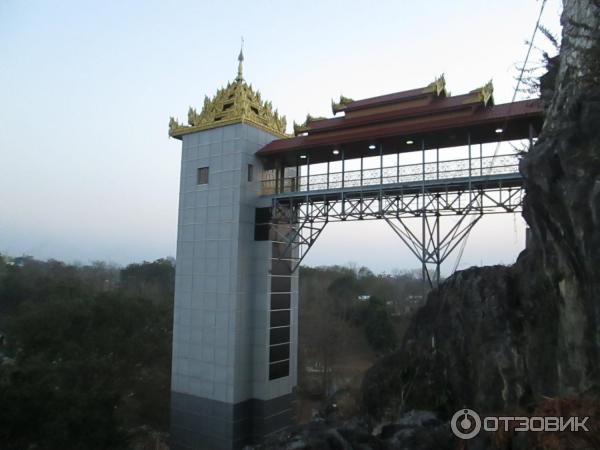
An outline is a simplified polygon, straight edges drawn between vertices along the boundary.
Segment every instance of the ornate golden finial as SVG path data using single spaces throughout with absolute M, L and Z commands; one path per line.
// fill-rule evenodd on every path
M 332 98 L 331 104 L 332 108 L 332 111 L 334 115 L 336 114 L 343 109 L 343 107 L 354 101 L 353 99 L 340 95 L 340 99 L 339 102 L 335 102 Z
M 317 116 L 312 116 L 309 114 L 307 114 L 305 122 L 301 124 L 297 124 L 295 121 L 293 122 L 294 134 L 296 135 L 304 133 L 310 130 L 308 125 L 312 122 L 326 119 L 325 117 Z
M 435 80 L 426 87 L 424 91 L 433 93 L 437 96 L 450 96 L 446 88 L 445 78 L 443 72 L 439 77 L 435 78 Z
M 493 93 L 493 83 L 491 79 L 490 81 L 483 86 L 470 92 L 477 95 L 477 101 L 482 102 L 486 106 L 494 104 Z
M 493 82 L 491 78 L 490 81 L 485 85 L 481 88 L 481 95 L 484 105 L 488 105 L 489 102 L 492 106 L 494 102 L 493 99 Z
M 183 129 L 182 125 L 173 117 L 171 115 L 169 122 L 169 136 L 171 136 L 175 133 L 181 129 Z
M 243 48 L 244 40 L 242 36 L 241 41 L 241 45 L 240 52 L 238 56 L 238 73 L 236 79 L 236 81 L 243 81 L 243 60 L 244 62 Z

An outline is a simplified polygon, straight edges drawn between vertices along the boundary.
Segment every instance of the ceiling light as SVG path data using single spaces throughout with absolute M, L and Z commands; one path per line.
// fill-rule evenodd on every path
M 300 159 L 306 159 L 307 157 L 307 155 L 303 155 L 305 154 L 301 155 L 300 154 Z
M 370 150 L 374 150 L 376 149 L 376 145 L 374 144 L 370 144 L 369 147 Z
M 337 149 L 335 149 L 332 151 L 333 155 L 337 155 L 341 152 Z
M 496 133 L 498 134 L 503 133 L 504 130 L 501 128 L 496 128 L 495 130 L 495 134 Z
M 415 143 L 414 142 L 413 140 L 407 140 L 406 143 L 407 145 L 411 145 Z

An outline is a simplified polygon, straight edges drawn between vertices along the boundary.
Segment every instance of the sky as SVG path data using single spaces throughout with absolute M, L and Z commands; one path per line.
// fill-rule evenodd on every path
M 322 1 L 318 2 L 88 1 L 30 1 L 0 0 L 0 254 L 23 255 L 85 263 L 100 260 L 122 264 L 175 255 L 181 141 L 167 137 L 169 115 L 185 119 L 189 105 L 201 107 L 203 98 L 235 78 L 241 35 L 244 39 L 244 77 L 289 120 L 303 123 L 306 114 L 331 117 L 330 101 L 342 94 L 355 100 L 423 86 L 444 72 L 448 89 L 454 94 L 466 93 L 493 78 L 496 104 L 511 101 L 518 64 L 523 61 L 541 3 L 535 0 L 475 1 Z M 418 263 L 384 222 L 329 224 L 304 262 L 311 265 L 357 263 L 379 272 L 417 268 Z M 485 216 L 471 234 L 459 267 L 512 262 L 524 245 L 524 221 L 518 214 Z M 560 1 L 548 0 L 540 23 L 559 36 Z M 544 51 L 552 48 L 539 33 L 534 44 Z M 542 50 L 534 50 L 531 59 L 539 62 Z

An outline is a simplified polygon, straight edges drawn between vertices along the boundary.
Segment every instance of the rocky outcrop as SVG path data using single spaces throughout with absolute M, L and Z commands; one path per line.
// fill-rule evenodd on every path
M 364 404 L 368 413 L 377 418 L 396 413 L 400 407 L 434 409 L 447 414 L 466 406 L 485 412 L 528 410 L 543 396 L 564 395 L 591 391 L 600 382 L 600 2 L 592 0 L 564 0 L 563 33 L 560 55 L 542 81 L 542 97 L 549 100 L 544 127 L 537 143 L 521 161 L 521 171 L 525 179 L 526 197 L 523 214 L 533 233 L 529 247 L 512 267 L 482 267 L 458 272 L 430 294 L 427 303 L 414 319 L 401 351 L 384 359 L 368 372 L 363 385 Z
M 475 267 L 459 272 L 429 296 L 427 304 L 418 312 L 409 329 L 402 350 L 382 360 L 368 372 L 363 384 L 363 397 L 367 412 L 375 418 L 385 418 L 409 407 L 432 409 L 449 416 L 460 407 L 467 406 L 482 412 L 494 412 L 516 407 L 525 407 L 538 396 L 555 392 L 557 384 L 557 375 L 555 370 L 557 315 L 555 294 L 532 268 L 528 255 L 523 255 L 515 266 Z M 531 299 L 543 299 L 547 304 L 539 310 L 539 304 Z
M 374 435 L 367 423 L 357 418 L 343 422 L 338 422 L 321 418 L 315 420 L 309 424 L 291 429 L 286 432 L 272 437 L 256 450 L 450 450 L 454 448 L 450 427 L 440 421 L 430 412 L 420 411 L 412 411 L 399 418 L 398 423 L 384 426 L 378 434 Z
M 546 111 L 546 119 L 541 136 L 535 147 L 522 161 L 521 168 L 525 181 L 526 194 L 524 215 L 542 252 L 536 263 L 550 285 L 559 292 L 558 302 L 555 306 L 558 314 L 557 370 L 559 390 L 577 392 L 588 389 L 599 380 L 600 346 L 600 53 L 600 2 L 568 0 L 565 4 L 562 20 L 563 35 L 560 59 L 555 80 L 549 79 L 546 88 L 553 91 L 553 97 Z

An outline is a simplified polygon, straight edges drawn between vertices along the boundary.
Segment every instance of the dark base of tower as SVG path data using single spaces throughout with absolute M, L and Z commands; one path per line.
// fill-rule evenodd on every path
M 275 398 L 268 401 L 253 399 L 234 404 L 207 399 L 172 391 L 171 400 L 171 450 L 233 450 L 242 449 L 245 445 L 258 444 L 264 441 L 267 436 L 282 430 L 294 424 L 295 420 L 294 414 L 296 398 L 294 393 Z

